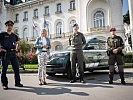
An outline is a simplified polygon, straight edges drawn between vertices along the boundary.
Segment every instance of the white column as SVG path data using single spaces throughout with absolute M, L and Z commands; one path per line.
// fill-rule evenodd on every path
M 132 51 L 133 49 L 133 0 L 128 0 L 129 8 L 130 19 L 130 23 L 131 33 L 132 47 Z

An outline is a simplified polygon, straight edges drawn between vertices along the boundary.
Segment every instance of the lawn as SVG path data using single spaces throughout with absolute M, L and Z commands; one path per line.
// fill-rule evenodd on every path
M 25 69 L 30 69 L 28 70 L 32 69 L 34 70 L 38 69 L 38 65 L 36 64 L 24 64 L 26 65 L 22 65 L 20 68 L 21 70 L 24 66 Z M 125 63 L 124 67 L 127 68 L 133 68 L 133 63 Z M 10 66 L 9 64 L 8 69 L 11 70 L 12 68 L 11 64 Z M 1 70 L 1 65 L 0 68 Z

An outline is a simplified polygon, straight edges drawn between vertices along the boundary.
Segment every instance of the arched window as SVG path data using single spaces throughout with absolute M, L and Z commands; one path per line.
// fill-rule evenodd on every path
M 69 29 L 70 27 L 70 32 L 73 32 L 73 26 L 76 22 L 76 20 L 71 20 L 70 22 Z
M 94 15 L 94 27 L 96 28 L 105 26 L 104 15 L 105 14 L 101 11 L 97 11 Z
M 28 28 L 24 28 L 23 33 L 23 39 L 27 39 L 28 37 Z
M 63 27 L 61 22 L 58 22 L 56 26 L 56 35 L 61 35 L 63 31 L 62 27 L 63 29 Z
M 36 38 L 37 38 L 39 33 L 38 34 L 39 30 L 38 27 L 34 27 L 33 30 L 33 37 Z

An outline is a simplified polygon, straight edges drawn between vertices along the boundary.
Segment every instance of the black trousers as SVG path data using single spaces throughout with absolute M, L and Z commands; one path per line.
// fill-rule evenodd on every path
M 83 51 L 79 50 L 80 51 L 72 51 L 71 56 L 71 67 L 72 75 L 72 79 L 75 79 L 76 71 L 76 63 L 78 63 L 79 69 L 80 78 L 83 78 L 84 73 L 83 62 L 84 60 Z
M 2 66 L 1 77 L 1 81 L 3 86 L 7 86 L 8 84 L 8 80 L 6 74 L 9 63 L 11 63 L 12 67 L 14 71 L 15 84 L 19 84 L 20 82 L 19 68 L 19 65 L 17 57 L 15 52 L 7 52 L 5 56 L 6 57 L 2 57 Z

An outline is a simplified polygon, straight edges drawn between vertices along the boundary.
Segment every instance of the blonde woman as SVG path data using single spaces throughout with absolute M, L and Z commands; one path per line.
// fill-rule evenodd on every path
M 47 57 L 49 53 L 49 49 L 51 48 L 50 40 L 47 36 L 46 38 L 47 34 L 47 33 L 46 29 L 42 29 L 41 34 L 41 36 L 36 39 L 35 46 L 37 49 L 36 53 L 37 55 L 39 68 L 38 69 L 39 81 L 39 85 L 47 85 L 46 80 L 46 63 Z

